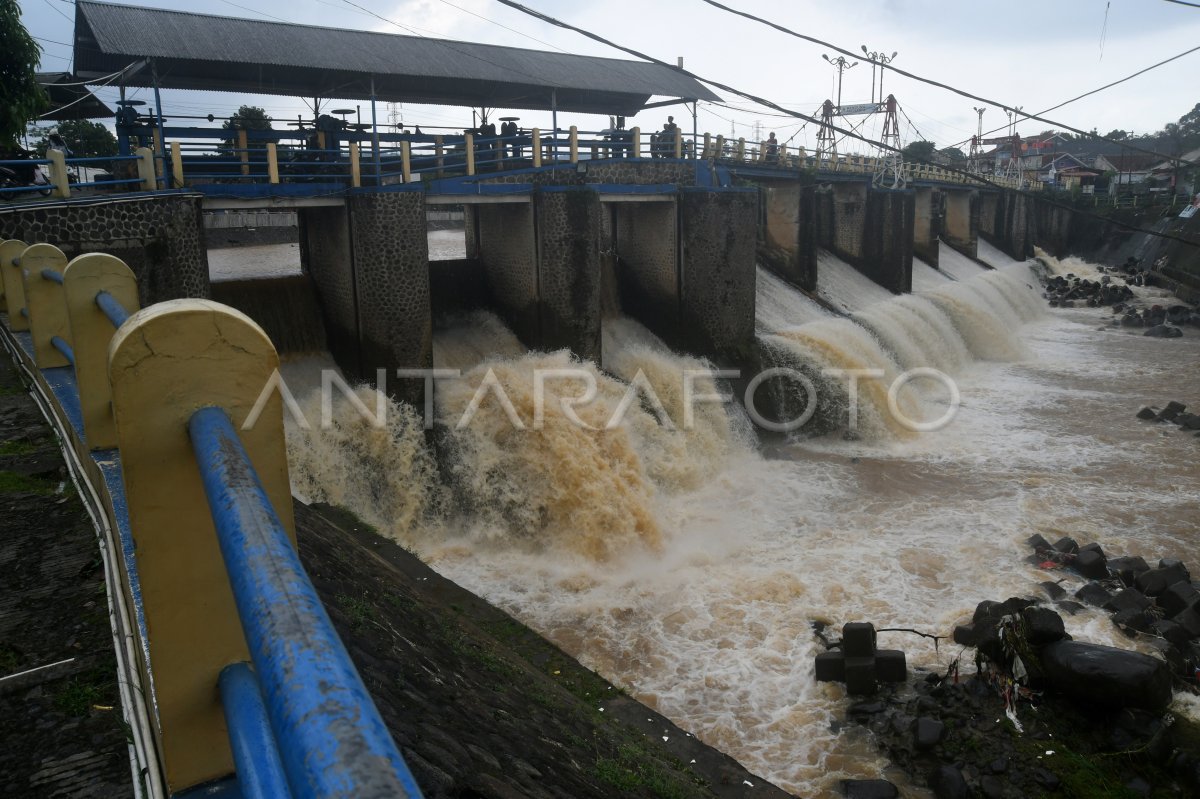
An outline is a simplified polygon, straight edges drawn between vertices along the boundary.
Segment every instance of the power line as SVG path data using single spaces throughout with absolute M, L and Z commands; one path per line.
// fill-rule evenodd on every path
M 1080 135 L 1116 144 L 1120 143 L 1094 133 L 1084 131 L 1038 115 L 1020 112 L 1019 108 L 1012 107 L 1000 102 L 979 96 L 940 82 L 911 73 L 891 65 L 880 63 L 881 68 L 890 69 L 902 76 L 940 88 L 970 99 L 999 107 L 1006 112 L 1010 111 Z M 730 13 L 762 24 L 794 37 L 830 48 L 840 53 L 854 57 L 861 57 L 852 52 L 815 37 L 800 33 L 752 14 L 729 7 L 715 0 L 703 0 L 703 2 Z M 1173 156 L 1165 155 L 1156 151 L 1125 144 L 1128 149 L 1144 152 L 1174 163 L 1192 166 L 1198 165 Z M 1200 48 L 1192 48 L 1189 53 Z
M 618 44 L 595 33 L 530 8 L 514 0 L 496 0 L 496 1 L 549 24 L 569 30 L 648 62 L 674 69 L 678 73 L 742 97 L 763 106 L 768 107 L 810 122 L 826 124 L 817 118 L 781 106 L 771 101 L 714 80 L 702 77 L 684 68 L 673 65 L 631 48 Z M 923 159 L 911 159 L 915 162 L 938 167 L 948 172 L 961 175 L 972 181 L 1001 190 L 1010 190 L 1042 201 L 1051 206 L 1099 219 L 1124 229 L 1180 242 L 1192 247 L 1200 247 L 1200 243 L 1177 235 L 1139 227 L 1039 196 L 1029 191 L 1010 189 L 975 173 Z M 901 149 L 834 125 L 829 125 L 830 129 L 847 137 L 857 139 L 889 152 L 902 153 Z
M 485 21 L 538 43 L 565 53 L 566 51 L 553 44 L 544 41 L 491 19 L 483 15 L 457 5 L 446 0 L 439 0 L 444 4 L 463 12 L 481 19 Z
M 74 22 L 66 13 L 59 9 L 50 2 L 50 0 L 43 0 L 47 6 L 51 8 L 57 13 L 65 19 L 74 24 Z
M 1166 0 L 1164 1 L 1195 8 L 1200 8 L 1200 4 L 1191 2 L 1187 2 L 1186 0 Z
M 277 21 L 285 23 L 289 23 L 289 21 L 262 11 L 235 3 L 230 0 L 220 0 L 230 6 L 256 14 Z

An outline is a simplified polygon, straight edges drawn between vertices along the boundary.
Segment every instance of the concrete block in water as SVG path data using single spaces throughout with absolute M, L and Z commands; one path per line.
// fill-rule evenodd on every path
M 843 628 L 842 648 L 847 658 L 871 657 L 875 654 L 876 640 L 875 629 L 871 623 L 846 623 Z

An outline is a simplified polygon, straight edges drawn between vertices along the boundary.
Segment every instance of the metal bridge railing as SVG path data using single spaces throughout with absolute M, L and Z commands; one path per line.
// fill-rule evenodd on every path
M 60 398 L 58 412 L 77 449 L 96 451 L 97 462 L 118 463 L 123 480 L 97 489 L 122 540 L 121 592 L 135 608 L 138 662 L 122 680 L 137 687 L 143 674 L 149 684 L 122 696 L 142 767 L 148 769 L 154 796 L 188 796 L 227 762 L 242 796 L 277 799 L 328 797 L 420 797 L 420 791 L 335 630 L 293 546 L 281 407 L 270 406 L 250 432 L 239 432 L 231 418 L 245 419 L 261 388 L 246 376 L 257 374 L 265 381 L 279 363 L 274 348 L 258 326 L 235 310 L 204 300 L 177 300 L 138 310 L 136 281 L 130 268 L 114 256 L 92 252 L 69 260 L 56 246 L 0 241 L 4 305 L 11 329 L 17 317 L 29 320 L 28 333 L 11 333 L 52 395 Z M 197 746 L 213 734 L 227 736 L 228 748 Z M 64 366 L 74 375 L 74 383 L 51 377 Z M 82 421 L 73 423 L 65 407 L 81 408 Z M 196 514 L 188 498 L 207 504 L 207 513 Z M 233 618 L 211 615 L 226 606 Z M 195 555 L 212 551 L 216 564 Z

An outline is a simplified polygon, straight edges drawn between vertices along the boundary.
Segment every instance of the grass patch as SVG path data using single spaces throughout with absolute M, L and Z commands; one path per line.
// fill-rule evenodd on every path
M 30 454 L 41 448 L 29 441 L 17 440 L 8 441 L 0 442 L 0 455 L 21 455 Z
M 53 694 L 53 703 L 56 709 L 65 714 L 78 717 L 89 715 L 93 705 L 102 703 L 106 699 L 112 678 L 105 670 L 94 669 L 84 674 L 70 678 Z
M 644 790 L 661 799 L 684 799 L 698 795 L 697 789 L 703 782 L 692 783 L 682 776 L 663 767 L 655 757 L 643 747 L 628 743 L 620 746 L 615 757 L 598 758 L 593 768 L 593 775 L 600 781 L 618 790 L 625 792 Z
M 367 598 L 366 591 L 361 596 L 355 597 L 341 593 L 335 597 L 336 601 L 345 613 L 353 629 L 360 630 L 369 623 L 376 620 L 376 613 L 374 607 Z
M 0 493 L 19 493 L 52 494 L 56 492 L 58 482 L 36 478 L 10 471 L 0 470 Z

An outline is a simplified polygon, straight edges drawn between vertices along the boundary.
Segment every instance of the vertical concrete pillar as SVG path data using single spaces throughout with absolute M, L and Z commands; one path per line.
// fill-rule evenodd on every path
M 357 298 L 360 363 L 360 378 L 373 383 L 378 369 L 386 369 L 389 375 L 387 391 L 393 397 L 417 404 L 423 400 L 423 381 L 395 379 L 396 369 L 428 368 L 432 366 L 432 318 L 428 266 L 428 244 L 423 190 L 403 190 L 353 194 L 348 199 L 355 293 Z
M 476 206 L 464 205 L 463 207 L 465 242 L 465 257 L 468 259 L 479 259 L 478 223 Z
M 870 190 L 867 195 L 866 234 L 864 238 L 863 256 L 857 267 L 865 274 L 881 285 L 896 293 L 909 293 L 912 286 L 912 272 L 915 195 L 913 191 L 882 191 Z
M 718 191 L 684 188 L 679 197 L 681 256 L 681 322 L 683 343 L 687 350 L 727 363 L 747 363 L 752 360 L 754 339 L 756 229 L 758 194 L 756 190 L 728 190 Z
M 302 267 L 312 278 L 317 294 L 330 352 L 338 366 L 348 375 L 357 378 L 362 372 L 358 342 L 359 331 L 358 308 L 350 232 L 349 213 L 346 206 L 300 208 L 298 218 Z
M 600 197 L 595 191 L 571 187 L 543 187 L 535 196 L 538 260 L 538 308 L 541 331 L 540 343 L 543 348 L 568 348 L 582 358 L 599 360 L 601 353 L 601 254 L 602 226 Z
M 789 282 L 809 291 L 815 290 L 817 282 L 817 193 L 814 187 L 795 182 L 772 182 L 764 185 L 761 195 L 762 209 L 759 257 L 773 272 Z
M 678 342 L 680 330 L 679 253 L 677 233 L 678 207 L 674 197 L 664 202 L 634 202 L 616 203 L 613 210 L 615 247 L 618 260 L 618 280 L 621 309 L 668 342 Z
M 896 293 L 911 291 L 911 274 L 914 243 L 915 191 L 883 191 L 870 188 L 866 182 L 833 183 L 832 190 L 832 232 L 830 238 L 833 252 L 880 285 Z
M 867 198 L 869 187 L 865 180 L 864 181 L 842 182 L 832 184 L 832 213 L 830 238 L 830 249 L 839 256 L 854 265 L 860 265 L 864 256 L 864 238 L 866 234 Z
M 487 283 L 500 315 L 521 341 L 531 348 L 540 345 L 540 328 L 537 304 L 538 292 L 537 253 L 533 203 L 527 198 L 523 201 L 472 206 L 472 216 L 477 234 L 477 254 Z M 471 244 L 468 242 L 468 257 L 471 258 Z
M 979 191 L 971 189 L 942 189 L 941 193 L 944 199 L 944 216 L 941 234 L 942 241 L 961 253 L 973 259 L 978 258 L 978 241 L 981 224 L 981 204 Z
M 988 240 L 995 244 L 998 228 L 997 222 L 1001 210 L 1000 197 L 999 191 L 986 191 L 979 194 L 979 222 L 980 233 Z
M 914 192 L 914 226 L 913 243 L 914 255 L 935 268 L 938 266 L 938 237 L 942 224 L 942 195 L 931 187 L 917 187 Z
M 1011 257 L 1018 260 L 1024 260 L 1033 255 L 1033 243 L 1036 231 L 1036 221 L 1031 200 L 1024 194 L 1007 190 L 1004 194 L 1004 203 L 1006 210 L 1003 237 L 1000 243 L 1001 248 Z

